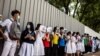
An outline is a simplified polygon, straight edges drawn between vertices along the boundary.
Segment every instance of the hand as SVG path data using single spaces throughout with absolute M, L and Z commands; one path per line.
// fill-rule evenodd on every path
M 48 37 L 45 39 L 48 41 L 50 41 L 50 38 Z
M 4 36 L 4 40 L 7 40 L 7 36 L 5 34 Z
M 30 34 L 27 34 L 25 38 L 26 40 L 26 38 L 30 38 L 31 37 Z
M 45 40 L 45 37 L 43 37 L 43 40 Z
M 36 39 L 32 36 L 28 39 L 33 40 L 34 40 Z
M 18 48 L 20 45 L 20 41 L 18 39 L 17 44 Z

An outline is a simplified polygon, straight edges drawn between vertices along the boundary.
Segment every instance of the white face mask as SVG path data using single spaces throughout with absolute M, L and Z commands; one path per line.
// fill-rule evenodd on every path
M 27 28 L 30 29 L 30 25 L 27 25 Z
M 20 18 L 20 16 L 17 16 L 17 20 L 21 19 Z

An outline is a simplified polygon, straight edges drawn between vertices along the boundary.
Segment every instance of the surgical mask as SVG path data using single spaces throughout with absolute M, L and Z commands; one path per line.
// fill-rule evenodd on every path
M 20 18 L 20 16 L 17 16 L 17 20 L 21 19 Z
M 64 30 L 62 30 L 60 31 L 64 33 Z
M 27 28 L 30 29 L 31 28 L 30 25 L 27 25 Z

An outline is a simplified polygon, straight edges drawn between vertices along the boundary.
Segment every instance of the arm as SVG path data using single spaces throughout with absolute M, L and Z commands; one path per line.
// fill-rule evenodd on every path
M 36 40 L 36 34 L 34 33 L 33 32 L 30 36 L 30 40 L 34 40 L 32 41 Z
M 15 21 L 14 23 L 13 21 L 10 27 L 10 31 L 9 34 L 11 39 L 14 40 L 19 40 L 19 36 L 18 38 L 16 31 L 17 29 Z
M 4 27 L 7 26 L 10 20 L 8 19 L 7 19 L 3 21 L 0 25 Z

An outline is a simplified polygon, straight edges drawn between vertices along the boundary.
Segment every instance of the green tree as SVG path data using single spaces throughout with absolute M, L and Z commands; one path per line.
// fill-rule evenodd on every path
M 73 9 L 74 11 L 72 15 L 71 16 L 75 18 L 84 24 L 88 26 L 94 30 L 98 32 L 100 31 L 100 0 L 45 0 L 47 1 L 51 4 L 58 8 L 58 9 L 63 10 L 60 8 L 64 7 L 65 9 L 65 13 L 68 14 L 69 12 L 69 15 L 72 11 L 70 7 L 69 7 L 71 3 L 72 3 L 76 4 L 72 6 L 74 6 Z

